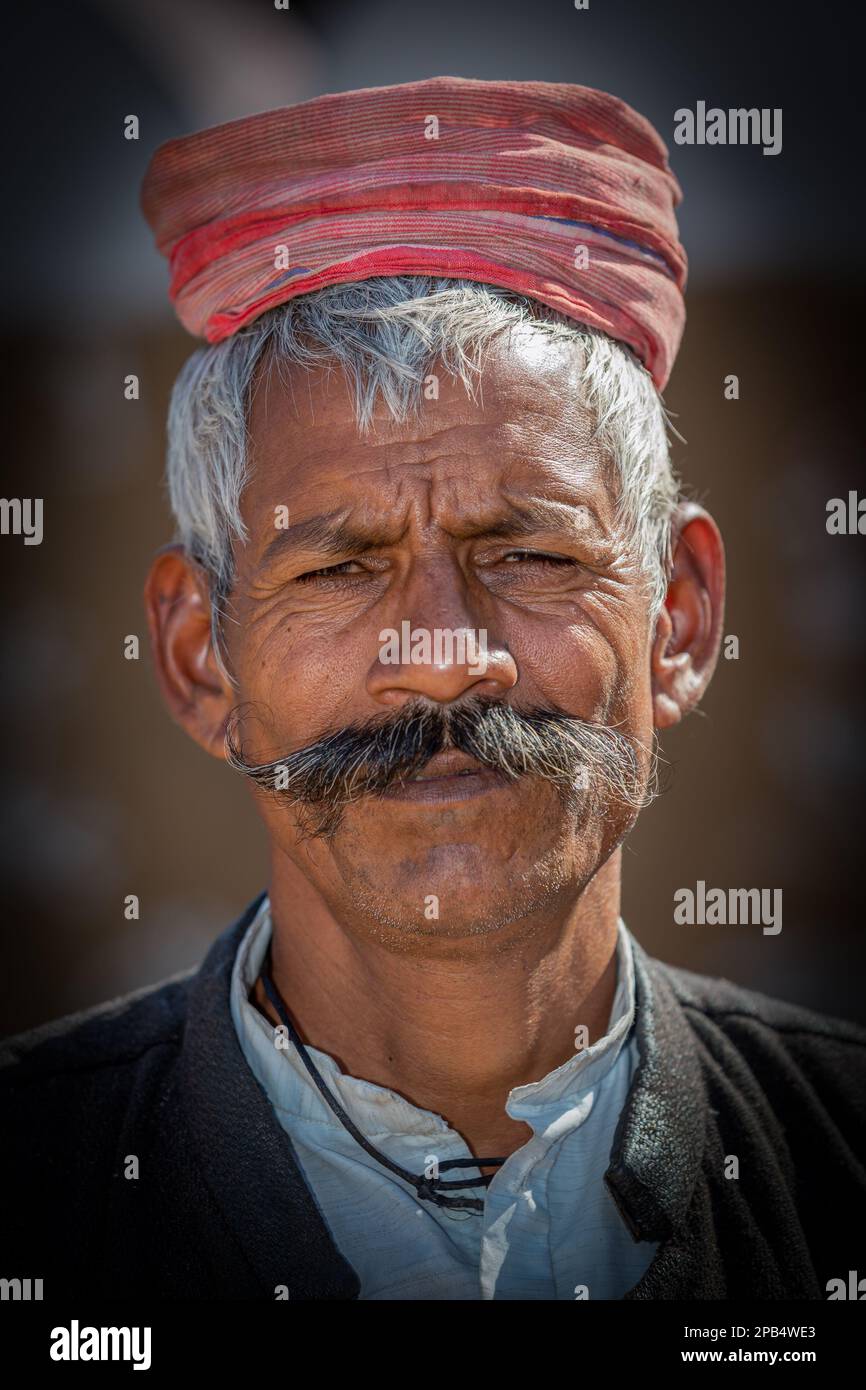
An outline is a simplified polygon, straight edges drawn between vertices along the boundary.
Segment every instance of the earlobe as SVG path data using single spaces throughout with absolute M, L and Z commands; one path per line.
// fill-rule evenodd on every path
M 724 550 L 718 526 L 704 509 L 692 503 L 683 503 L 674 518 L 671 572 L 664 607 L 657 620 L 651 656 L 654 723 L 659 730 L 676 724 L 699 703 L 709 684 L 717 662 L 721 639 L 724 603 Z
M 226 721 L 233 702 L 231 689 L 219 669 L 212 647 L 210 603 L 204 574 L 179 545 L 164 547 L 155 557 L 145 585 L 144 596 L 156 675 L 164 701 L 172 716 L 205 750 L 217 757 L 224 757 L 223 738 Z

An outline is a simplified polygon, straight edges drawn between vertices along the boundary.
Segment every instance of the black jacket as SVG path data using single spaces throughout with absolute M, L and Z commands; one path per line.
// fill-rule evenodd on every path
M 2 1046 L 0 1232 L 3 1278 L 43 1278 L 44 1301 L 68 1299 L 70 1292 L 108 1298 L 274 1299 L 276 1286 L 287 1285 L 291 1299 L 354 1299 L 360 1290 L 356 1274 L 337 1249 L 297 1163 L 291 1143 L 243 1057 L 230 1014 L 229 989 L 234 954 L 260 899 L 214 943 L 199 970 L 10 1039 Z M 627 1299 L 827 1299 L 827 1281 L 846 1277 L 866 1259 L 866 1029 L 663 964 L 635 945 L 636 1017 L 640 1061 L 617 1129 L 604 1181 L 634 1237 L 662 1242 L 653 1263 Z M 739 1159 L 739 1177 L 725 1177 L 728 1156 Z M 138 1159 L 138 1178 L 126 1178 L 130 1156 Z

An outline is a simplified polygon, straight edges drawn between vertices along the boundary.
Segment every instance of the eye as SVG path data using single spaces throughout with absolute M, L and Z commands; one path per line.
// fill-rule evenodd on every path
M 563 566 L 570 567 L 577 563 L 569 557 L 559 556 L 543 552 L 524 551 L 517 550 L 505 553 L 501 558 L 504 563 L 529 562 L 554 566 Z
M 357 561 L 348 560 L 335 566 L 325 567 L 304 573 L 296 577 L 296 582 L 304 583 L 319 578 L 330 578 L 350 573 L 350 567 L 355 565 L 355 571 L 360 573 L 361 569 Z

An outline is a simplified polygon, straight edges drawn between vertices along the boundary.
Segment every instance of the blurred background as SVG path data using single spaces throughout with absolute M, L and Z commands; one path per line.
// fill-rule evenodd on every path
M 866 487 L 862 448 L 863 253 L 857 166 L 862 167 L 859 50 L 847 19 L 833 8 L 768 0 L 697 6 L 693 0 L 595 0 L 582 12 L 569 0 L 324 0 L 293 0 L 286 12 L 263 0 L 106 0 L 10 6 L 5 23 L 6 286 L 0 342 L 6 400 L 2 496 L 44 498 L 44 543 L 0 536 L 3 956 L 0 1032 L 7 1034 L 189 968 L 267 881 L 264 841 L 242 780 L 200 752 L 162 711 L 149 659 L 141 592 L 151 553 L 173 533 L 162 482 L 165 414 L 172 379 L 194 345 L 175 322 L 167 298 L 168 275 L 138 209 L 138 187 L 151 152 L 165 138 L 325 92 L 447 74 L 575 82 L 612 91 L 647 116 L 664 137 L 685 196 L 678 218 L 690 261 L 687 332 L 666 400 L 687 443 L 674 447 L 677 470 L 719 521 L 728 546 L 729 592 L 725 632 L 739 637 L 739 659 L 722 661 L 702 711 L 664 739 L 670 787 L 642 819 L 625 850 L 624 918 L 648 951 L 670 962 L 864 1022 L 864 874 L 858 842 L 863 771 L 864 537 L 826 534 L 826 501 Z M 783 152 L 772 158 L 756 147 L 674 145 L 674 111 L 702 100 L 709 106 L 783 108 Z M 675 926 L 673 893 L 702 879 L 708 886 L 783 889 L 783 931 L 766 937 L 758 926 Z M 123 659 L 126 635 L 141 636 L 141 660 Z M 124 377 L 140 376 L 141 400 L 124 400 Z M 124 920 L 125 895 L 140 897 L 140 921 Z M 139 142 L 122 138 L 126 115 L 140 117 Z M 739 376 L 740 400 L 724 399 L 724 378 Z

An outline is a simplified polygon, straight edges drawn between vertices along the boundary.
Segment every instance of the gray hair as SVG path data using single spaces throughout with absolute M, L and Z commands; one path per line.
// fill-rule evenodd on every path
M 168 423 L 168 486 L 180 542 L 207 575 L 211 591 L 216 656 L 220 660 L 218 615 L 233 583 L 233 541 L 248 539 L 239 504 L 248 478 L 248 412 L 256 370 L 266 360 L 284 370 L 287 366 L 342 368 L 352 394 L 359 432 L 370 431 L 376 400 L 381 397 L 395 420 L 402 421 L 422 408 L 424 382 L 435 362 L 461 381 L 474 399 L 484 349 L 499 333 L 527 324 L 554 341 L 576 343 L 582 352 L 581 388 L 585 405 L 592 412 L 596 437 L 616 466 L 620 482 L 617 519 L 638 555 L 655 617 L 664 602 L 670 563 L 671 519 L 680 495 L 669 457 L 666 410 L 650 376 L 626 346 L 514 292 L 469 281 L 405 275 L 330 286 L 299 297 L 268 312 L 224 342 L 197 350 L 181 369 L 172 394 Z

